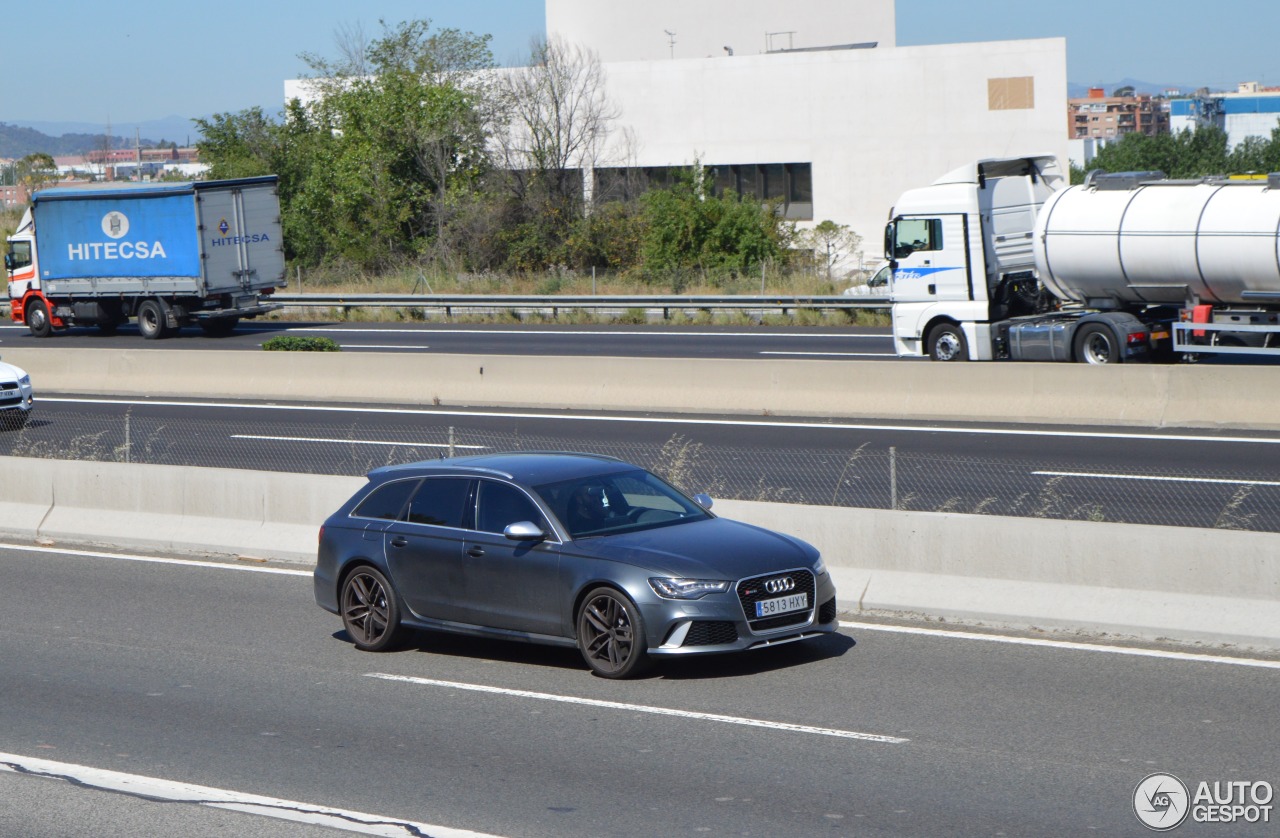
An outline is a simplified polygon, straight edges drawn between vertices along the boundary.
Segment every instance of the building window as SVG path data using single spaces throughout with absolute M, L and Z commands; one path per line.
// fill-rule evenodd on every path
M 712 167 L 715 195 L 733 193 L 744 199 L 751 198 L 762 201 L 774 200 L 780 202 L 780 212 L 789 220 L 813 220 L 813 186 L 812 167 L 810 163 L 789 163 L 785 164 L 754 164 L 719 166 Z
M 780 213 L 789 220 L 812 220 L 814 189 L 811 163 L 786 163 L 782 164 L 750 164 L 710 166 L 713 194 L 720 196 L 731 194 L 744 199 L 778 202 Z M 677 167 L 645 167 L 641 168 L 603 168 L 595 170 L 593 199 L 598 203 L 633 200 L 651 189 L 671 187 L 677 172 L 688 170 Z
M 1034 86 L 1034 77 L 1013 77 L 1011 78 L 993 78 L 988 80 L 988 88 L 989 110 L 1033 109 L 1035 105 Z

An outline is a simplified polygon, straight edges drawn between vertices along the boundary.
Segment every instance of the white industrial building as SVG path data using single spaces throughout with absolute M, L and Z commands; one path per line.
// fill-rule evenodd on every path
M 1053 153 L 1066 165 L 1066 42 L 1062 38 L 897 48 L 894 0 L 550 0 L 546 0 L 547 35 L 597 52 L 606 70 L 608 99 L 618 114 L 597 167 L 659 170 L 698 162 L 716 169 L 718 185 L 763 197 L 784 199 L 788 217 L 803 223 L 831 219 L 863 235 L 868 264 L 879 259 L 880 232 L 896 196 L 978 158 Z M 286 81 L 286 99 L 306 93 L 302 83 Z M 611 174 L 597 170 L 597 183 Z
M 1270 138 L 1273 132 L 1280 124 L 1280 88 L 1263 88 L 1257 81 L 1239 84 L 1236 93 L 1212 93 L 1174 100 L 1170 104 L 1170 129 L 1174 132 L 1193 130 L 1200 125 L 1213 125 L 1227 133 L 1229 147 L 1233 148 L 1248 137 Z

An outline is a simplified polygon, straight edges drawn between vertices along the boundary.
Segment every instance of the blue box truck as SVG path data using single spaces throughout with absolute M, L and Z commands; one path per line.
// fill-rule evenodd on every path
M 242 318 L 252 318 L 280 307 L 269 302 L 269 295 L 285 285 L 285 267 L 276 176 L 232 180 L 170 183 L 110 184 L 49 188 L 36 192 L 16 232 L 9 239 L 5 260 L 12 321 L 26 324 L 33 335 L 44 338 L 68 326 L 94 325 L 109 334 L 133 317 L 146 339 L 168 338 L 184 325 L 197 324 L 210 334 L 228 334 Z

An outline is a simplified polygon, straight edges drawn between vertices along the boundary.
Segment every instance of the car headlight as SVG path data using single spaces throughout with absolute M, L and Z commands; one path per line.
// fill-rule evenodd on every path
M 697 599 L 712 593 L 722 593 L 728 591 L 732 583 L 725 580 L 712 580 L 659 577 L 655 577 L 648 580 L 651 587 L 661 597 L 669 599 L 690 600 Z
M 19 385 L 26 386 L 31 386 L 30 374 L 22 376 L 19 380 Z
M 820 576 L 827 573 L 827 568 L 823 560 L 820 555 L 813 566 L 814 575 Z

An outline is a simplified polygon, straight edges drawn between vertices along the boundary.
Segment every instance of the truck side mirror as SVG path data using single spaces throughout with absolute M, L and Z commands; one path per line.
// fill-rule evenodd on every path
M 11 271 L 13 270 L 13 260 L 12 253 L 6 252 L 4 256 L 4 265 L 6 270 Z

